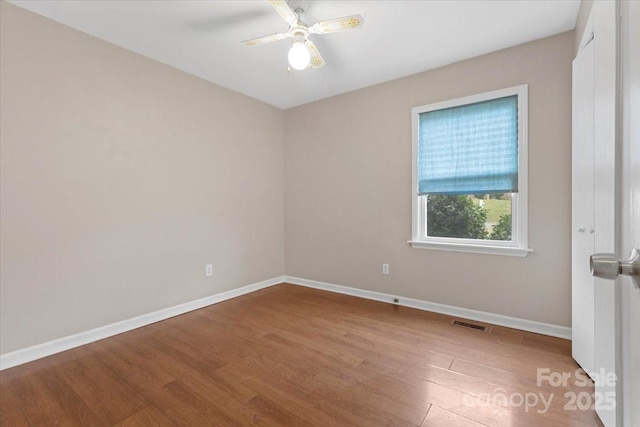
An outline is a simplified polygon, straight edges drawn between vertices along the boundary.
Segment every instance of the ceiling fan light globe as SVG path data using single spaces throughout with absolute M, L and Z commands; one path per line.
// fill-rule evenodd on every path
M 303 42 L 294 42 L 291 47 L 288 54 L 288 60 L 291 67 L 297 70 L 302 70 L 307 69 L 310 63 L 311 56 L 309 51 Z

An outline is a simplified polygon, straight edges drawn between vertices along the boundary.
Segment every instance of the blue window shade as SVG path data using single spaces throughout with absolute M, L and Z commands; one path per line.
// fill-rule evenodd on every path
M 460 194 L 505 193 L 518 191 L 518 124 L 517 95 L 482 102 L 421 113 L 419 117 L 418 184 L 418 194 L 442 194 L 451 195 Z

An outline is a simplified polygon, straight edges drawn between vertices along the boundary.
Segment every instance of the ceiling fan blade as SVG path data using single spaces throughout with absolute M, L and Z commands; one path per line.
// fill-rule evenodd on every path
M 292 26 L 297 25 L 298 20 L 297 16 L 291 9 L 288 4 L 285 0 L 269 0 L 270 4 L 287 23 Z
M 257 46 L 268 43 L 281 40 L 290 36 L 287 34 L 277 33 L 245 41 L 242 42 L 242 45 L 251 47 L 252 46 Z
M 325 65 L 325 62 L 314 43 L 310 40 L 306 40 L 305 44 L 311 55 L 310 64 L 310 68 L 319 68 Z
M 315 34 L 324 34 L 356 29 L 361 27 L 364 22 L 362 15 L 353 15 L 345 17 L 334 19 L 317 23 L 310 27 L 309 28 L 309 32 Z

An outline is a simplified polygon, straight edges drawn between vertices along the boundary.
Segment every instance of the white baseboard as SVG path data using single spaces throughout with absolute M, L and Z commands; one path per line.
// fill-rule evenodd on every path
M 0 355 L 0 371 L 38 359 L 90 343 L 163 320 L 246 294 L 284 282 L 286 278 L 282 276 L 267 280 L 178 305 L 100 327 L 91 330 L 68 336 Z
M 0 371 L 125 332 L 198 309 L 285 282 L 297 285 L 389 303 L 393 303 L 394 297 L 399 299 L 398 305 L 454 316 L 566 339 L 571 339 L 571 329 L 567 327 L 485 312 L 372 291 L 289 276 L 282 276 L 267 280 L 146 314 L 76 334 L 0 355 Z
M 394 295 L 333 284 L 289 276 L 285 276 L 284 280 L 288 283 L 318 289 L 364 298 L 393 304 L 394 297 L 399 299 L 398 305 L 419 309 L 477 321 L 526 331 L 571 340 L 571 328 L 562 326 L 502 315 L 442 304 Z

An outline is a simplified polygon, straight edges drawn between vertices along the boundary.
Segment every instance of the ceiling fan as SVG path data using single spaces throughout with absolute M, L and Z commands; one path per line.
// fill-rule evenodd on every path
M 288 38 L 293 38 L 293 42 L 288 54 L 289 65 L 296 70 L 302 70 L 308 68 L 320 68 L 326 64 L 313 42 L 308 38 L 310 34 L 325 34 L 360 28 L 364 21 L 361 15 L 354 15 L 325 21 L 309 26 L 300 19 L 306 8 L 304 2 L 296 2 L 290 7 L 286 0 L 269 0 L 270 4 L 289 25 L 289 30 L 285 33 L 277 33 L 241 42 L 245 46 L 256 46 Z

